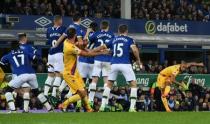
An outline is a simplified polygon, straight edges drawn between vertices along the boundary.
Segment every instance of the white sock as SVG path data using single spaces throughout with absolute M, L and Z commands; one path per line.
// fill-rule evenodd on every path
M 66 80 L 63 80 L 59 88 L 59 92 L 63 92 L 63 91 L 67 85 L 65 81 Z
M 96 83 L 92 82 L 89 86 L 89 101 L 93 102 L 96 90 Z
M 61 82 L 61 77 L 56 77 L 53 84 L 52 96 L 56 97 L 58 87 L 60 86 Z
M 130 103 L 131 101 L 130 105 L 130 109 L 135 109 L 136 102 L 137 96 L 137 88 L 131 88 L 130 97 Z
M 44 91 L 44 95 L 47 96 L 48 96 L 48 93 L 51 87 L 54 80 L 54 77 L 48 76 L 45 82 Z
M 27 92 L 23 94 L 24 106 L 24 108 L 23 108 L 25 112 L 28 112 L 29 110 L 29 106 L 30 96 L 31 95 Z
M 105 107 L 107 104 L 107 100 L 109 97 L 111 89 L 109 87 L 105 87 L 103 94 L 102 102 L 101 107 L 104 108 L 105 108 Z
M 70 98 L 72 96 L 72 92 L 69 90 L 68 94 L 66 94 L 65 98 Z
M 14 102 L 14 100 L 13 96 L 11 92 L 6 92 L 5 94 L 6 100 L 11 111 L 15 111 L 16 110 Z
M 52 109 L 52 108 L 48 101 L 47 102 L 47 98 L 43 95 L 45 94 L 43 94 L 42 93 L 38 95 L 38 98 L 42 104 L 46 107 L 48 111 Z

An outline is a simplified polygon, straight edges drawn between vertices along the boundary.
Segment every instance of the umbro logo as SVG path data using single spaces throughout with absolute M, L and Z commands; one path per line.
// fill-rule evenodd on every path
M 34 21 L 34 22 L 39 25 L 43 27 L 44 27 L 52 23 L 53 22 L 45 17 L 41 17 L 37 19 Z
M 86 28 L 90 27 L 89 26 L 93 21 L 87 18 L 81 21 L 81 25 Z

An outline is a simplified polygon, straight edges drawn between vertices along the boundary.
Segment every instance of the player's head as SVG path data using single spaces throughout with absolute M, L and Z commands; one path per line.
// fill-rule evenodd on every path
M 76 29 L 74 28 L 69 28 L 67 31 L 67 38 L 72 41 L 75 41 L 76 39 Z
M 109 21 L 105 20 L 103 20 L 100 25 L 100 29 L 103 30 L 109 30 Z
M 124 24 L 120 24 L 122 25 L 119 25 L 118 29 L 118 33 L 121 34 L 127 35 L 128 33 L 128 26 Z
M 17 41 L 12 41 L 11 44 L 11 50 L 15 50 L 19 49 L 19 42 Z
M 54 25 L 59 26 L 61 26 L 63 22 L 62 18 L 63 17 L 59 15 L 55 15 L 54 18 L 53 22 L 54 20 Z
M 27 39 L 28 41 L 26 33 L 18 33 L 18 37 L 19 43 L 25 44 L 26 42 L 27 44 Z
M 77 13 L 77 14 L 74 15 L 72 19 L 74 21 L 72 22 L 79 23 L 80 25 L 81 21 L 81 15 Z
M 98 30 L 98 24 L 96 22 L 92 22 L 89 26 L 89 28 L 91 28 L 94 32 Z

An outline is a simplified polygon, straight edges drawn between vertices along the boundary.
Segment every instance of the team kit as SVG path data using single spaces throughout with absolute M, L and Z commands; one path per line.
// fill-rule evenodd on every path
M 53 102 L 57 100 L 62 92 L 67 87 L 69 87 L 69 91 L 67 99 L 56 106 L 58 108 L 65 112 L 66 112 L 69 105 L 76 102 L 81 104 L 84 108 L 86 112 L 93 112 L 92 108 L 99 78 L 102 78 L 104 83 L 101 106 L 99 111 L 104 112 L 109 102 L 110 92 L 119 73 L 123 75 L 130 86 L 130 107 L 129 112 L 136 112 L 135 108 L 137 97 L 137 92 L 138 88 L 135 74 L 131 65 L 134 63 L 140 68 L 142 67 L 142 63 L 140 59 L 140 54 L 138 46 L 132 38 L 128 36 L 128 26 L 124 24 L 120 24 L 118 27 L 118 34 L 116 35 L 109 29 L 110 23 L 105 20 L 101 21 L 100 25 L 94 22 L 90 24 L 88 29 L 85 32 L 80 25 L 81 21 L 81 16 L 77 14 L 72 17 L 73 23 L 66 27 L 62 25 L 62 16 L 55 16 L 53 21 L 54 25 L 48 28 L 46 34 L 47 40 L 47 44 L 51 46 L 48 53 L 48 61 L 47 65 L 48 69 L 48 75 L 45 84 L 43 93 L 37 88 L 39 88 L 36 75 L 31 63 L 34 61 L 42 61 L 41 53 L 31 45 L 27 43 L 27 37 L 25 33 L 20 33 L 18 36 L 18 42 L 11 42 L 11 51 L 2 57 L 0 62 L 1 66 L 10 65 L 12 72 L 12 79 L 4 90 L 6 99 L 11 113 L 15 113 L 16 109 L 12 92 L 17 89 L 22 88 L 30 88 L 31 92 L 36 96 L 49 112 L 53 112 L 55 107 Z M 176 83 L 176 76 L 191 66 L 203 66 L 203 63 L 193 63 L 184 63 L 167 67 L 158 74 L 156 91 L 157 90 L 161 92 L 159 97 L 161 100 L 164 107 L 167 112 L 172 112 L 168 106 L 167 97 L 170 91 L 170 86 L 172 83 Z M 28 91 L 23 94 L 24 104 L 24 108 L 23 112 L 29 112 L 29 105 L 30 95 Z M 89 85 L 88 90 L 86 90 L 85 83 L 88 79 Z M 1 68 L 1 76 L 5 74 Z

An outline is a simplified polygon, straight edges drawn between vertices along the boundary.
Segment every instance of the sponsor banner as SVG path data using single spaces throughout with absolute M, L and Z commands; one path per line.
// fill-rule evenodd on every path
M 177 81 L 180 81 L 184 79 L 184 78 L 188 78 L 189 80 L 190 81 L 194 79 L 195 83 L 201 85 L 201 86 L 210 87 L 210 74 L 194 74 L 190 75 L 181 75 L 177 76 Z M 149 89 L 147 88 L 151 87 L 152 83 L 156 82 L 157 76 L 157 74 L 138 74 L 136 75 L 137 83 L 138 85 L 144 88 L 145 88 Z M 38 81 L 39 83 L 39 87 L 41 87 L 41 89 L 44 85 L 44 83 L 47 77 L 47 74 L 37 74 Z M 116 83 L 119 86 L 124 86 L 129 83 L 127 83 L 122 75 L 118 75 L 118 77 Z M 98 85 L 98 86 L 103 87 L 103 81 L 104 80 L 100 79 Z
M 159 34 L 173 34 L 194 35 L 209 35 L 210 22 L 206 22 L 188 21 L 165 21 L 157 20 L 159 21 L 143 20 L 136 20 L 116 19 L 105 19 L 110 22 L 111 26 L 110 27 L 112 31 L 117 32 L 118 25 L 121 24 L 127 24 L 129 27 L 129 32 L 132 33 L 140 33 L 152 35 Z M 10 15 L 14 17 L 19 17 L 20 22 L 16 22 L 13 24 L 13 28 L 16 29 L 34 30 L 41 31 L 45 31 L 47 27 L 52 26 L 53 22 L 53 17 L 51 16 L 35 16 L 15 15 Z M 102 19 L 92 18 L 83 18 L 82 21 L 81 25 L 85 28 L 87 28 L 89 24 L 93 21 L 95 21 L 99 24 Z M 70 17 L 63 17 L 65 26 L 68 26 L 72 21 Z

